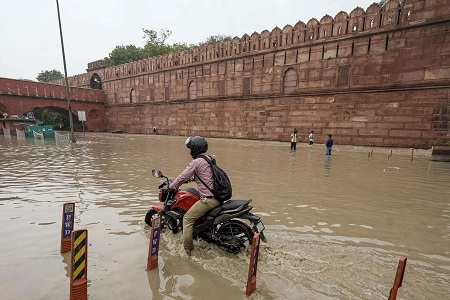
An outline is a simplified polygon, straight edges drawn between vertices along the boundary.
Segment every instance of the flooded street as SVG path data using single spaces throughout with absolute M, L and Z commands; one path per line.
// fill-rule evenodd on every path
M 228 174 L 233 184 L 233 199 L 252 199 L 253 212 L 261 217 L 266 227 L 267 244 L 261 243 L 257 277 L 257 291 L 249 297 L 245 296 L 250 249 L 234 255 L 204 241 L 196 241 L 192 258 L 185 257 L 182 245 L 182 235 L 164 231 L 161 237 L 159 270 L 146 271 L 150 228 L 142 221 L 151 204 L 157 204 L 158 185 L 163 181 L 151 176 L 151 169 L 159 169 L 171 179 L 175 178 L 192 158 L 184 145 L 185 137 L 154 136 L 100 133 L 78 134 L 78 144 L 60 147 L 50 140 L 18 140 L 14 137 L 0 136 L 0 293 L 2 299 L 69 299 L 69 254 L 60 255 L 60 238 L 62 205 L 66 202 L 76 202 L 75 229 L 88 228 L 88 293 L 90 299 L 369 299 L 386 299 L 393 284 L 400 256 L 407 256 L 408 260 L 403 284 L 396 299 L 448 299 L 450 292 L 450 163 L 430 162 L 431 150 L 415 150 L 413 160 L 411 149 L 393 149 L 383 148 L 334 145 L 332 157 L 325 157 L 325 145 L 298 144 L 296 152 L 290 152 L 290 143 L 239 140 L 209 139 L 209 152 Z

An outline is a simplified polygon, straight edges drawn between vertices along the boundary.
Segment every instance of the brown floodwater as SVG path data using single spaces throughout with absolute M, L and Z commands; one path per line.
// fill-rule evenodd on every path
M 70 146 L 58 145 L 53 141 L 0 136 L 0 299 L 69 299 L 69 254 L 59 254 L 62 206 L 66 202 L 76 202 L 75 229 L 88 228 L 88 295 L 92 299 L 386 299 L 393 284 L 400 256 L 408 257 L 404 280 L 396 299 L 449 299 L 450 291 L 450 163 L 430 162 L 430 150 L 415 150 L 413 158 L 411 149 L 398 149 L 334 145 L 332 157 L 325 157 L 325 145 L 299 144 L 296 152 L 291 152 L 289 143 L 241 140 L 209 139 L 210 152 L 232 179 L 234 199 L 253 199 L 253 212 L 261 217 L 265 224 L 268 243 L 261 245 L 257 277 L 257 291 L 247 298 L 245 292 L 250 252 L 248 248 L 235 256 L 214 245 L 196 240 L 193 255 L 190 259 L 183 254 L 181 234 L 165 232 L 161 235 L 159 269 L 146 271 L 150 229 L 142 221 L 150 205 L 157 203 L 157 187 L 162 181 L 151 176 L 151 170 L 156 168 L 172 179 L 179 174 L 190 160 L 189 152 L 184 146 L 185 137 L 157 136 L 100 133 L 77 134 L 78 142 Z

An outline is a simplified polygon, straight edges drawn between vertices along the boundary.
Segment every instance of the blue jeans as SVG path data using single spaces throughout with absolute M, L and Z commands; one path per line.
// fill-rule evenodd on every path
M 326 147 L 326 155 L 331 155 L 332 147 Z

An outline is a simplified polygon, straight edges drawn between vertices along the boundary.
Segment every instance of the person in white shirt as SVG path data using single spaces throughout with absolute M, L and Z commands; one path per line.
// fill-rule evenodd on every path
M 314 140 L 315 136 L 314 135 L 314 131 L 311 131 L 310 135 L 309 136 L 309 145 L 313 145 L 314 144 Z

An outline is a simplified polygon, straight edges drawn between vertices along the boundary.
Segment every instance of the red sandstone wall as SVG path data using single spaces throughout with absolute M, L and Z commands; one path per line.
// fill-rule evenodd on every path
M 364 145 L 387 145 L 428 147 L 435 138 L 450 138 L 450 0 L 405 0 L 401 8 L 396 0 L 392 0 L 382 8 L 375 3 L 365 10 L 358 7 L 349 14 L 340 11 L 334 18 L 327 15 L 321 18 L 273 29 L 223 42 L 196 47 L 180 52 L 108 68 L 101 68 L 101 62 L 90 63 L 90 72 L 70 78 L 73 85 L 87 86 L 95 72 L 101 76 L 107 102 L 107 128 L 139 133 L 148 132 L 154 125 L 167 134 L 198 134 L 254 139 L 286 140 L 293 127 L 301 128 L 304 135 L 314 129 L 321 140 L 328 133 L 335 133 L 337 142 Z
M 107 127 L 127 132 L 150 133 L 152 127 L 156 126 L 160 134 L 192 135 L 200 133 L 209 137 L 237 138 L 288 141 L 290 131 L 296 126 L 299 130 L 299 139 L 305 143 L 310 130 L 314 130 L 319 143 L 325 142 L 327 134 L 333 134 L 337 143 L 342 144 L 412 147 L 428 148 L 438 132 L 443 132 L 439 136 L 445 138 L 449 130 L 433 131 L 433 124 L 429 117 L 435 113 L 433 107 L 441 107 L 443 98 L 448 97 L 449 90 L 444 88 L 429 90 L 417 90 L 381 92 L 373 91 L 368 92 L 331 95 L 276 97 L 261 99 L 244 99 L 234 100 L 181 102 L 177 104 L 166 104 L 139 106 L 115 106 L 108 109 Z M 446 106 L 450 107 L 449 101 Z
M 7 112 L 9 116 L 16 115 L 20 115 L 30 111 L 37 107 L 59 107 L 67 110 L 67 104 L 66 87 L 64 86 L 37 82 L 0 78 L 0 113 Z M 78 111 L 85 111 L 87 117 L 86 125 L 89 131 L 105 131 L 105 113 L 104 108 L 105 96 L 102 91 L 83 88 L 70 87 L 70 95 L 72 111 L 76 116 Z

